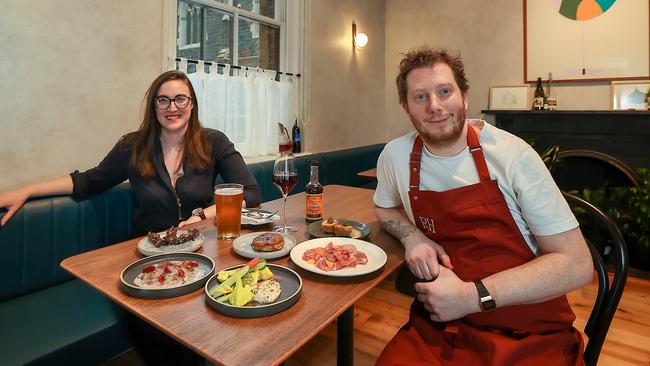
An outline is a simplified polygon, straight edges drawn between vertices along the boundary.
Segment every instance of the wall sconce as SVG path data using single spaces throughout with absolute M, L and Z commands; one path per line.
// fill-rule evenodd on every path
M 362 32 L 357 33 L 356 24 L 357 23 L 353 22 L 352 27 L 352 37 L 353 47 L 354 47 L 360 50 L 367 45 L 369 39 L 368 38 L 367 34 L 366 34 Z

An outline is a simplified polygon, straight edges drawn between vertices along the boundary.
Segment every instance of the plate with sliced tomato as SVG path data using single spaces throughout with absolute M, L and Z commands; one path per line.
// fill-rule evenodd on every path
M 129 264 L 120 274 L 120 282 L 122 290 L 130 296 L 148 299 L 156 299 L 180 296 L 200 289 L 214 272 L 215 265 L 212 259 L 202 254 L 196 253 L 177 252 L 150 256 Z

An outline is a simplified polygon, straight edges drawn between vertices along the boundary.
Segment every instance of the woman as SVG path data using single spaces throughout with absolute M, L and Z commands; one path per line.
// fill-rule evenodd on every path
M 179 71 L 167 71 L 154 80 L 145 95 L 146 108 L 142 122 L 138 131 L 123 136 L 98 166 L 82 173 L 76 171 L 63 177 L 26 186 L 0 195 L 0 206 L 9 210 L 0 223 L 3 226 L 30 197 L 60 194 L 71 194 L 82 198 L 101 193 L 128 179 L 138 204 L 133 221 L 135 235 L 140 235 L 215 217 L 216 213 L 214 205 L 207 207 L 212 200 L 214 180 L 220 173 L 224 181 L 244 184 L 244 205 L 250 207 L 258 206 L 261 200 L 260 190 L 254 178 L 248 170 L 241 156 L 223 133 L 200 126 L 195 92 L 186 74 Z
M 259 205 L 261 197 L 259 188 L 254 178 L 248 170 L 241 156 L 224 134 L 216 130 L 204 128 L 200 125 L 195 92 L 186 74 L 178 71 L 168 71 L 156 78 L 145 94 L 146 109 L 139 130 L 122 137 L 98 166 L 82 173 L 78 171 L 59 178 L 26 186 L 0 195 L 0 207 L 9 209 L 0 224 L 4 225 L 24 203 L 30 197 L 60 194 L 72 194 L 81 198 L 101 193 L 128 179 L 138 205 L 133 218 L 134 234 L 139 235 L 216 217 L 215 205 L 207 207 L 212 200 L 215 178 L 220 174 L 225 182 L 241 183 L 244 187 L 244 206 L 253 207 Z M 140 355 L 150 364 L 199 364 L 203 361 L 198 355 L 182 346 L 127 311 L 118 312 L 129 331 L 129 337 Z

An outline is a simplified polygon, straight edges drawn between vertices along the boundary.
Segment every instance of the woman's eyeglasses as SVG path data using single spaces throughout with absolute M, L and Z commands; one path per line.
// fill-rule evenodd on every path
M 162 110 L 166 109 L 170 107 L 172 100 L 178 109 L 183 109 L 187 107 L 191 101 L 192 97 L 184 95 L 178 95 L 173 98 L 169 98 L 165 96 L 157 96 L 153 98 L 156 104 L 157 108 Z

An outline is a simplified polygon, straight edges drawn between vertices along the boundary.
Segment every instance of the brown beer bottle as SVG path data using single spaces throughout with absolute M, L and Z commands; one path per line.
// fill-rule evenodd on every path
M 317 221 L 322 220 L 323 216 L 323 187 L 319 181 L 318 172 L 318 166 L 319 164 L 317 160 L 311 160 L 310 182 L 305 186 L 306 204 L 306 211 L 305 220 L 308 224 Z

